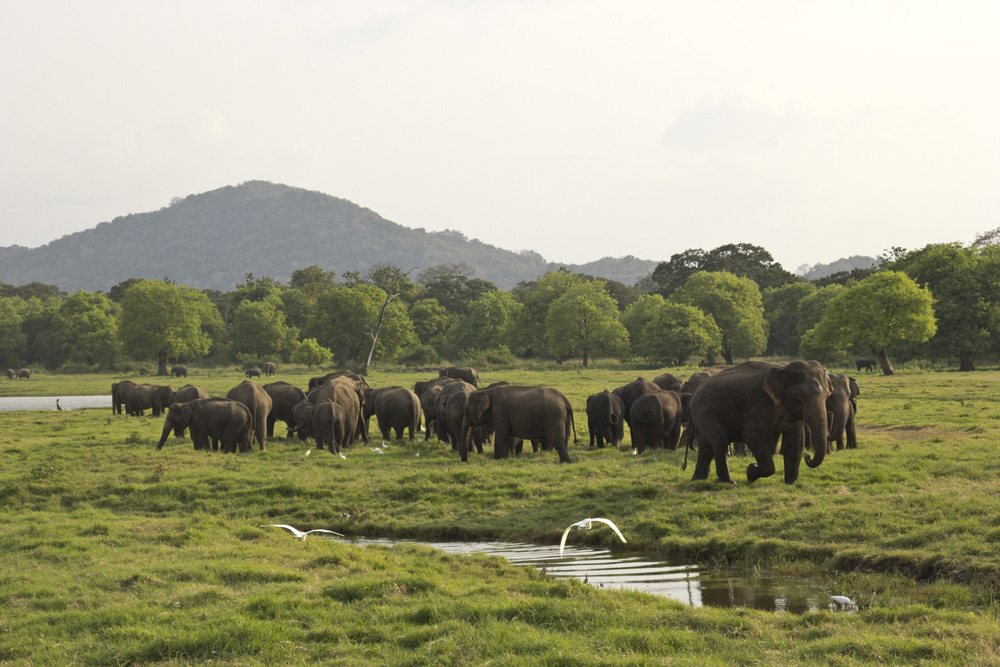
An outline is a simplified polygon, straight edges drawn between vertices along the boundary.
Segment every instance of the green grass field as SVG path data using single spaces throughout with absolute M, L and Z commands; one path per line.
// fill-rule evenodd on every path
M 818 470 L 803 468 L 798 484 L 785 486 L 780 476 L 735 486 L 693 481 L 679 468 L 684 452 L 587 450 L 585 396 L 635 379 L 635 370 L 572 369 L 482 373 L 483 379 L 554 385 L 574 403 L 580 444 L 569 449 L 575 463 L 560 466 L 553 451 L 498 462 L 475 454 L 466 465 L 442 443 L 393 442 L 383 457 L 357 443 L 342 460 L 298 441 L 273 438 L 267 452 L 232 456 L 192 451 L 189 439 L 155 451 L 163 420 L 112 416 L 109 409 L 0 413 L 0 663 L 40 665 L 209 664 L 480 665 L 712 665 L 997 664 L 1000 660 L 1000 462 L 1000 373 L 927 373 L 859 378 L 859 450 L 832 453 Z M 416 545 L 359 548 L 333 540 L 296 541 L 282 531 L 257 527 L 265 522 L 328 528 L 353 535 L 431 538 L 508 538 L 557 545 L 564 527 L 588 515 L 612 518 L 630 539 L 627 548 L 813 578 L 860 602 L 856 613 L 823 610 L 799 615 L 742 609 L 693 608 L 656 596 L 593 588 L 577 581 L 558 581 L 494 557 L 449 555 Z M 0 384 L 0 396 L 107 394 L 116 375 L 40 375 Z M 219 396 L 242 379 L 236 370 L 194 371 L 187 380 Z M 373 386 L 410 385 L 429 374 L 379 372 L 369 377 Z M 623 547 L 608 529 L 574 533 L 574 542 Z M 305 386 L 309 372 L 274 377 Z

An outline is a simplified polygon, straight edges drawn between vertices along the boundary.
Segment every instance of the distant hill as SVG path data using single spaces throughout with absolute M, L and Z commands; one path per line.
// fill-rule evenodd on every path
M 631 257 L 603 259 L 580 265 L 551 263 L 535 252 L 512 252 L 469 238 L 456 231 L 433 232 L 403 227 L 351 202 L 321 193 L 262 181 L 252 181 L 176 200 L 160 211 L 122 216 L 34 249 L 14 246 L 0 248 L 0 282 L 19 285 L 33 281 L 57 285 L 61 290 L 106 290 L 127 278 L 169 278 L 189 286 L 229 291 L 249 272 L 287 283 L 293 271 L 313 264 L 332 271 L 362 270 L 384 261 L 405 269 L 465 261 L 477 271 L 476 276 L 508 289 L 523 280 L 532 280 L 562 265 L 572 271 L 597 275 L 629 284 L 650 273 L 658 262 Z
M 815 280 L 826 277 L 839 272 L 849 272 L 855 269 L 867 269 L 880 264 L 880 260 L 875 257 L 854 255 L 846 258 L 842 258 L 830 263 L 825 264 L 819 263 L 811 266 L 806 264 L 799 267 L 794 273 L 802 276 L 808 280 Z

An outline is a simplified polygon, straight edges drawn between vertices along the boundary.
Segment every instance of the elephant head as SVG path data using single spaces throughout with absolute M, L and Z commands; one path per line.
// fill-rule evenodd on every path
M 179 432 L 190 427 L 193 416 L 193 407 L 188 403 L 174 403 L 169 408 L 167 412 L 161 436 L 156 448 L 158 450 L 162 449 L 171 431 L 177 430 Z
M 827 399 L 833 392 L 833 386 L 827 371 L 817 361 L 794 361 L 783 367 L 773 368 L 768 371 L 762 387 L 775 405 L 775 421 L 782 426 L 779 430 L 787 430 L 797 423 L 805 427 L 805 447 L 813 442 L 813 456 L 805 454 L 805 462 L 811 468 L 817 468 L 824 460 L 828 433 L 826 403 Z

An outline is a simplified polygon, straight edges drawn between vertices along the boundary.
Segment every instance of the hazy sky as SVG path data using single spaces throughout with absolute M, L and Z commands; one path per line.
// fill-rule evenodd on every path
M 1000 223 L 1000 2 L 888 1 L 634 1 L 536 0 L 278 1 L 0 0 L 0 245 L 37 246 L 120 215 L 160 209 L 173 198 L 258 179 L 316 190 L 355 202 L 405 226 L 454 230 L 512 250 L 531 249 L 554 261 L 583 262 L 609 255 L 662 259 L 689 248 L 744 242 L 765 246 L 786 268 L 940 241 L 967 241 Z

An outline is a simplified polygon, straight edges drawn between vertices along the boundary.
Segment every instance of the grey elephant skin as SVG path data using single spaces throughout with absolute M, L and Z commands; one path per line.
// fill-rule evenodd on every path
M 431 405 L 437 416 L 437 426 L 438 436 L 443 440 L 450 443 L 453 451 L 458 451 L 460 447 L 460 441 L 464 438 L 465 408 L 467 404 L 469 395 L 476 390 L 475 386 L 463 380 L 456 380 L 452 383 L 441 386 L 440 390 L 431 400 Z M 472 440 L 480 454 L 483 446 L 485 427 L 480 426 L 473 429 Z
M 465 422 L 459 450 L 462 461 L 467 461 L 468 447 L 472 428 L 478 426 L 491 426 L 494 434 L 494 459 L 505 458 L 511 456 L 512 438 L 538 439 L 558 452 L 560 462 L 571 462 L 567 451 L 570 429 L 575 429 L 573 422 L 573 409 L 565 395 L 557 389 L 537 386 L 504 385 L 492 388 L 476 390 L 469 395 L 465 410 Z
M 318 449 L 323 449 L 327 446 L 332 454 L 341 454 L 343 448 L 349 444 L 346 434 L 347 426 L 346 416 L 342 408 L 332 401 L 326 400 L 318 403 L 311 409 L 311 430 L 312 436 L 316 441 Z
M 683 379 L 670 373 L 662 373 L 651 381 L 662 389 L 670 391 L 681 392 L 684 383 Z
M 185 377 L 186 379 L 188 372 L 188 368 L 184 365 L 176 365 L 171 368 L 170 373 L 172 377 L 178 377 L 176 378 Z
M 858 358 L 856 361 L 856 370 L 860 372 L 864 368 L 866 372 L 874 372 L 876 368 L 877 364 L 876 360 L 873 358 Z
M 828 442 L 827 453 L 831 451 L 835 441 L 837 450 L 845 450 L 845 434 L 846 436 L 846 449 L 857 449 L 857 442 L 855 420 L 857 408 L 857 398 L 860 394 L 860 389 L 856 380 L 844 374 L 836 374 L 831 373 L 830 377 L 833 388 L 833 392 L 827 400 L 828 430 Z
M 325 375 L 311 378 L 308 383 L 307 392 L 321 386 L 330 380 L 341 377 L 345 377 L 354 381 L 362 385 L 366 388 L 368 387 L 366 380 L 363 376 L 349 371 L 336 371 Z
M 120 415 L 125 404 L 125 397 L 130 390 L 137 385 L 132 380 L 123 380 L 112 384 L 111 392 L 112 402 L 112 413 Z
M 165 413 L 173 401 L 175 391 L 172 386 L 145 384 L 139 384 L 130 388 L 124 397 L 126 414 L 133 416 L 143 416 L 144 410 L 151 410 L 154 417 L 158 417 Z
M 612 391 L 613 394 L 621 398 L 625 409 L 625 420 L 630 426 L 631 415 L 630 413 L 632 405 L 640 396 L 662 390 L 659 386 L 646 380 L 640 376 L 635 380 Z
M 9 379 L 15 379 L 15 371 L 12 369 L 7 369 L 6 372 L 6 378 Z
M 272 403 L 271 409 L 267 417 L 266 437 L 273 437 L 275 422 L 280 419 L 285 422 L 287 429 L 286 438 L 291 437 L 296 428 L 296 423 L 293 411 L 294 407 L 300 402 L 306 400 L 306 393 L 296 385 L 282 381 L 278 381 L 263 385 L 263 389 L 271 399 Z
M 195 450 L 209 450 L 218 451 L 220 444 L 223 452 L 251 452 L 252 417 L 248 408 L 241 403 L 227 399 L 217 398 L 205 398 L 171 405 L 167 413 L 162 433 L 156 449 L 160 450 L 165 443 L 170 432 L 175 429 L 189 429 Z
M 437 435 L 437 427 L 436 397 L 440 395 L 441 388 L 458 381 L 446 376 L 440 376 L 431 380 L 421 381 L 416 382 L 413 390 L 420 400 L 424 421 L 426 437 L 430 438 L 432 434 Z
M 266 430 L 267 418 L 272 406 L 271 397 L 259 386 L 249 380 L 245 380 L 228 392 L 226 398 L 239 402 L 246 406 L 252 415 L 252 429 L 254 437 L 257 441 L 260 451 L 266 450 Z
M 182 403 L 200 399 L 209 398 L 208 392 L 202 388 L 189 384 L 187 384 L 178 389 L 173 396 L 173 403 Z M 175 437 L 180 438 L 184 438 L 184 429 L 179 427 L 174 430 Z
M 414 392 L 404 387 L 392 386 L 377 389 L 369 388 L 365 391 L 365 400 L 363 409 L 366 426 L 371 415 L 375 415 L 383 440 L 391 439 L 393 430 L 397 439 L 402 439 L 405 431 L 409 429 L 409 440 L 413 442 L 419 429 L 422 413 L 419 399 Z
M 264 375 L 268 377 L 273 377 L 276 372 L 276 364 L 273 362 L 264 362 L 261 366 Z
M 17 370 L 15 374 L 17 379 L 29 379 L 31 374 L 31 369 L 22 368 Z
M 620 397 L 604 389 L 603 392 L 588 397 L 586 403 L 586 410 L 591 447 L 603 448 L 606 442 L 617 449 L 621 447 L 624 434 L 624 422 L 625 409 L 624 404 Z
M 721 372 L 707 379 L 690 399 L 691 422 L 698 442 L 698 455 L 693 480 L 707 479 L 714 458 L 719 481 L 734 483 L 727 461 L 729 443 L 742 441 L 756 460 L 747 467 L 746 475 L 749 482 L 775 473 L 773 458 L 780 437 L 782 441 L 782 455 L 784 459 L 784 481 L 790 485 L 797 480 L 804 449 L 809 439 L 816 444 L 813 457 L 805 455 L 806 464 L 812 469 L 822 464 L 826 451 L 827 429 L 826 400 L 834 390 L 827 371 L 817 361 L 796 361 L 786 364 L 748 361 Z
M 642 454 L 648 446 L 652 448 L 663 446 L 668 449 L 676 450 L 680 437 L 682 423 L 691 395 L 670 391 L 663 390 L 656 392 L 642 395 L 632 404 L 630 424 L 632 444 L 638 454 Z
M 315 405 L 326 400 L 331 400 L 343 409 L 347 423 L 346 429 L 347 447 L 355 438 L 359 433 L 366 445 L 369 441 L 367 429 L 363 419 L 364 391 L 369 387 L 342 375 L 331 379 L 307 394 L 307 399 Z
M 683 385 L 681 389 L 681 393 L 687 393 L 693 396 L 699 387 L 709 378 L 730 367 L 731 366 L 714 366 L 701 371 L 694 372 Z M 686 451 L 697 447 L 697 443 L 694 436 L 694 431 L 691 427 L 690 420 L 690 411 L 685 411 L 684 422 L 684 428 L 681 441 Z M 738 449 L 742 447 L 742 443 L 739 442 Z
M 469 383 L 478 388 L 481 383 L 478 373 L 474 368 L 461 366 L 439 367 L 439 377 L 448 377 L 462 380 Z
M 245 370 L 244 374 L 247 378 L 258 377 L 258 379 L 261 375 L 261 369 L 257 367 L 253 367 Z

